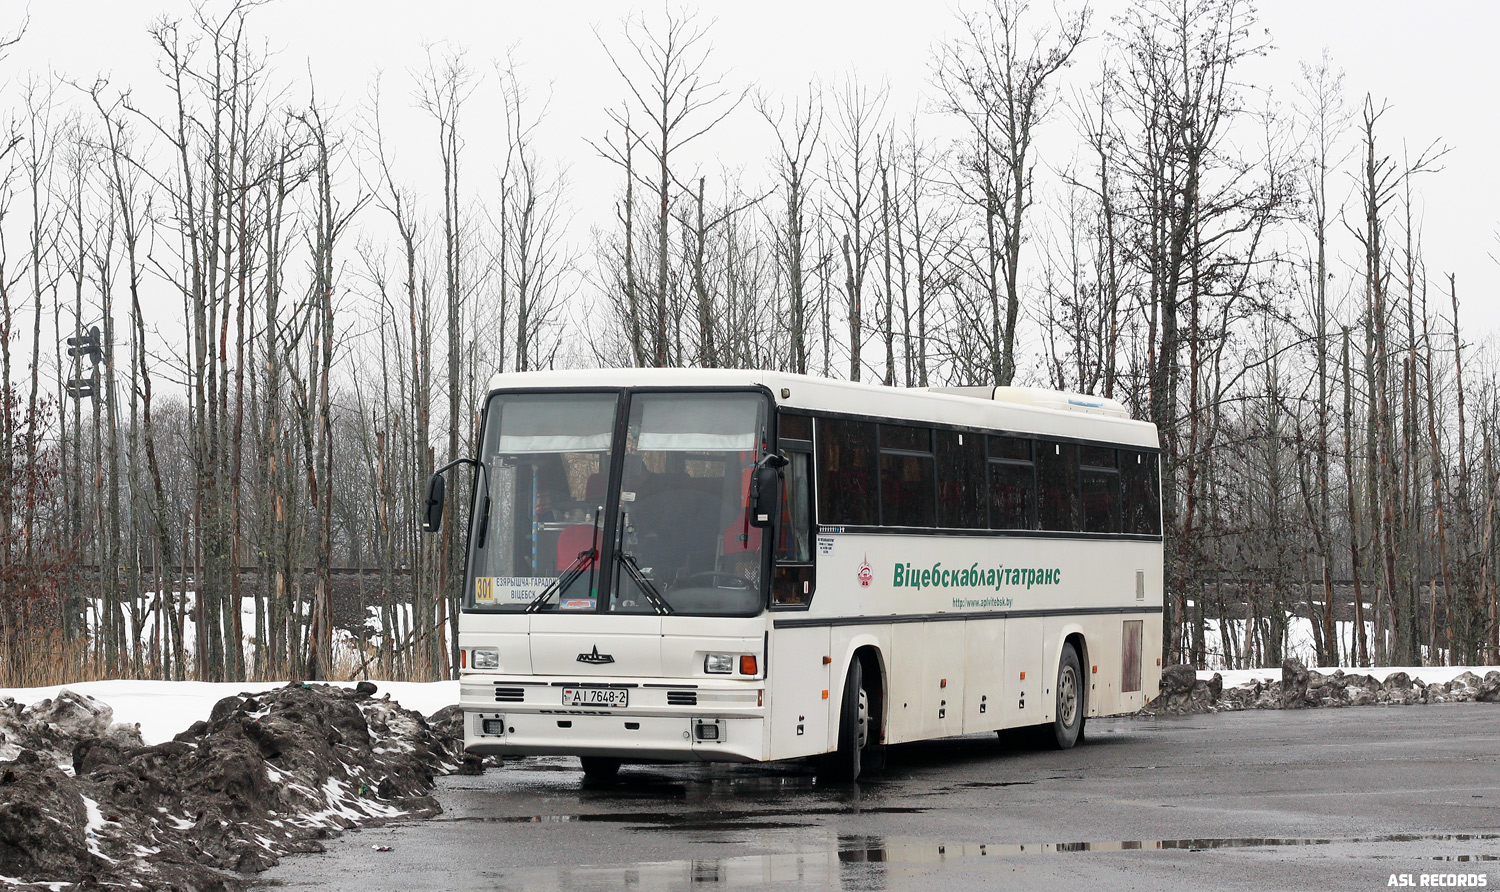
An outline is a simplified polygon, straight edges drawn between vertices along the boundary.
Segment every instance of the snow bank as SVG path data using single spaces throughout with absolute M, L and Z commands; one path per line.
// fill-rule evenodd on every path
M 1488 671 L 1492 671 L 1497 667 L 1487 666 L 1428 666 L 1422 667 L 1309 667 L 1321 673 L 1330 674 L 1338 668 L 1346 675 L 1368 675 L 1383 683 L 1392 674 L 1402 672 L 1413 678 L 1419 677 L 1426 683 L 1448 684 L 1464 672 L 1471 672 L 1482 678 Z M 1200 680 L 1210 681 L 1215 674 L 1219 675 L 1225 688 L 1242 687 L 1252 685 L 1257 682 L 1264 683 L 1282 680 L 1282 669 L 1278 667 L 1239 670 L 1198 670 L 1197 675 Z
M 456 707 L 439 710 L 432 720 L 382 695 L 376 685 L 254 685 L 116 681 L 18 693 L 56 695 L 24 706 L 0 695 L 0 748 L 15 754 L 0 756 L 0 884 L 118 886 L 146 889 L 242 890 L 246 873 L 263 871 L 286 853 L 322 851 L 322 840 L 354 826 L 405 816 L 429 816 L 441 810 L 431 794 L 436 774 L 457 769 L 462 758 L 461 721 Z M 110 723 L 117 711 L 78 689 L 98 689 L 124 707 L 121 717 L 147 719 L 155 734 L 171 734 L 160 743 L 144 746 L 133 725 Z M 428 707 L 452 699 L 450 686 L 390 684 L 387 691 Z
M 1279 670 L 1259 669 L 1228 672 L 1198 671 L 1188 665 L 1169 666 L 1162 672 L 1160 693 L 1143 708 L 1143 714 L 1184 714 L 1246 709 L 1289 709 L 1375 705 L 1409 705 L 1452 702 L 1500 703 L 1500 671 L 1493 667 L 1390 667 L 1324 671 L 1309 669 L 1293 657 L 1285 661 Z
M 260 693 L 284 686 L 287 682 L 231 682 L 219 683 L 186 681 L 127 680 L 106 680 L 55 686 L 23 688 L 0 688 L 0 700 L 9 697 L 24 705 L 55 698 L 65 689 L 100 701 L 112 708 L 114 722 L 126 724 L 138 724 L 141 737 L 146 744 L 164 743 L 197 721 L 208 719 L 213 706 L 221 699 L 243 693 Z M 382 694 L 388 694 L 403 707 L 431 716 L 443 708 L 458 703 L 458 681 L 445 681 L 428 683 L 375 681 Z M 354 688 L 358 682 L 330 682 L 335 687 Z

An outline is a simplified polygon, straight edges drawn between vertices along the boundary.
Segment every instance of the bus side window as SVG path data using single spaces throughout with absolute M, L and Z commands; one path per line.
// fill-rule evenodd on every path
M 1080 449 L 1080 490 L 1082 531 L 1094 533 L 1120 533 L 1121 498 L 1120 493 L 1120 477 L 1115 448 L 1083 445 Z
M 1079 456 L 1077 444 L 1040 439 L 1036 441 L 1036 463 L 1040 530 L 1075 532 L 1081 529 L 1078 501 Z
M 878 471 L 876 425 L 870 422 L 821 417 L 816 419 L 818 463 L 818 517 L 821 524 L 861 526 L 878 525 Z
M 879 425 L 880 451 L 880 520 L 882 526 L 932 527 L 936 525 L 937 489 L 931 431 L 927 428 L 883 423 Z
M 993 435 L 988 437 L 988 519 L 990 528 L 1000 530 L 1036 530 L 1036 478 L 1032 449 L 1033 443 L 1030 439 Z
M 775 557 L 778 562 L 795 563 L 811 563 L 811 455 L 807 452 L 787 450 L 789 463 L 784 472 L 784 483 L 782 490 L 781 518 L 777 528 Z
M 776 530 L 772 590 L 772 606 L 789 607 L 809 605 L 813 594 L 814 571 L 812 549 L 812 496 L 811 451 L 785 449 L 789 463 L 784 472 L 781 515 Z
M 1124 513 L 1122 531 L 1128 534 L 1161 535 L 1158 456 L 1154 453 L 1120 450 L 1120 471 L 1122 484 Z
M 946 528 L 983 529 L 986 525 L 986 465 L 985 434 L 938 429 L 936 436 L 939 496 L 938 503 L 938 526 Z

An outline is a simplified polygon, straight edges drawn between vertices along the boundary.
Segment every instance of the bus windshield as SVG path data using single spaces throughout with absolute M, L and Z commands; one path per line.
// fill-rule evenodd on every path
M 758 613 L 763 602 L 761 535 L 748 524 L 748 477 L 764 447 L 768 407 L 764 397 L 755 393 L 719 392 L 672 393 L 652 391 L 631 394 L 623 439 L 616 442 L 620 395 L 612 393 L 497 394 L 490 399 L 480 457 L 486 468 L 476 487 L 467 609 L 518 611 L 744 615 Z

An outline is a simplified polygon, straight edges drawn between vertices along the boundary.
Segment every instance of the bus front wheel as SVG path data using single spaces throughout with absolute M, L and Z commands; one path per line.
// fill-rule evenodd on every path
M 1085 718 L 1086 704 L 1085 684 L 1079 657 L 1074 645 L 1070 643 L 1064 645 L 1056 682 L 1056 702 L 1049 742 L 1060 750 L 1074 747 L 1082 735 Z
M 842 693 L 837 750 L 822 757 L 819 768 L 820 778 L 827 781 L 845 783 L 858 781 L 862 767 L 862 759 L 869 742 L 869 697 L 863 682 L 861 661 L 857 658 L 851 662 Z

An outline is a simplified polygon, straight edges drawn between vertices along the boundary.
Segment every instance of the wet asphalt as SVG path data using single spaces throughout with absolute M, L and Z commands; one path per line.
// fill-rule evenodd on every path
M 1054 889 L 1374 890 L 1400 886 L 1403 874 L 1419 889 L 1426 874 L 1500 889 L 1500 704 L 1442 704 L 1428 706 L 1230 713 L 1179 718 L 1091 720 L 1085 744 L 1064 753 L 1035 748 L 1024 734 L 974 736 L 890 748 L 885 770 L 854 786 L 823 786 L 802 762 L 757 766 L 626 766 L 613 786 L 586 786 L 573 758 L 524 758 L 478 777 L 444 777 L 436 793 L 446 812 L 434 819 L 354 832 L 328 844 L 328 854 L 289 857 L 257 880 L 268 888 L 351 890 L 636 890 L 845 889 L 849 890 Z

